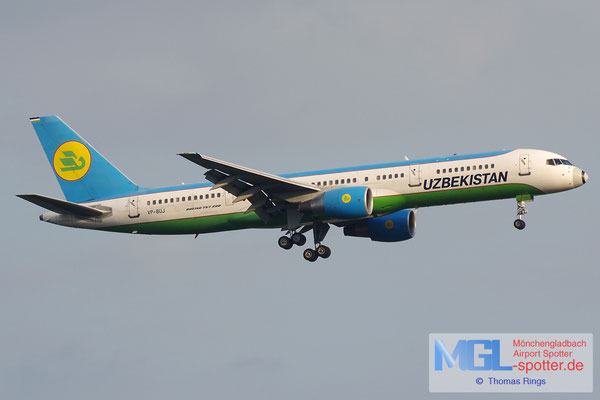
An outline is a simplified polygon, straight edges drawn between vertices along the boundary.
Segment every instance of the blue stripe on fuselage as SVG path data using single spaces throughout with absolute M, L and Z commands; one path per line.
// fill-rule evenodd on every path
M 398 167 L 420 164 L 426 164 L 440 162 L 466 160 L 496 156 L 505 154 L 513 150 L 504 150 L 499 151 L 461 155 L 455 155 L 443 157 L 410 160 L 404 161 L 376 164 L 321 170 L 310 171 L 294 173 L 280 174 L 279 176 L 286 178 L 295 178 L 307 176 L 328 174 L 350 172 L 383 168 Z M 213 183 L 208 183 L 189 184 L 155 188 L 146 188 L 140 187 L 138 191 L 127 193 L 122 193 L 115 197 L 98 199 L 94 201 L 98 201 L 135 196 L 192 189 L 207 188 L 213 186 Z
M 314 175 L 319 175 L 337 173 L 350 172 L 363 170 L 367 170 L 383 168 L 407 166 L 418 164 L 426 164 L 439 162 L 454 161 L 482 158 L 496 156 L 505 154 L 513 150 L 501 150 L 503 151 L 498 151 L 482 153 L 478 153 L 463 155 L 456 155 L 425 159 L 419 159 L 396 162 L 349 167 L 294 173 L 283 174 L 279 175 L 286 178 L 291 178 Z

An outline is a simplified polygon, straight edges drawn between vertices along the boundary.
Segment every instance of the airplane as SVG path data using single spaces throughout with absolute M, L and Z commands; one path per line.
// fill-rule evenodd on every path
M 415 210 L 425 207 L 512 198 L 517 200 L 517 215 L 513 226 L 521 231 L 525 226 L 526 202 L 533 201 L 535 196 L 559 192 L 579 187 L 588 181 L 588 174 L 572 164 L 563 156 L 545 150 L 519 149 L 460 155 L 278 175 L 263 172 L 192 152 L 180 153 L 182 157 L 206 169 L 204 176 L 209 183 L 189 184 L 151 189 L 136 185 L 56 115 L 29 118 L 63 192 L 66 200 L 35 194 L 20 194 L 16 196 L 49 210 L 38 217 L 43 221 L 64 226 L 124 233 L 165 235 L 206 233 L 253 228 L 278 228 L 286 233 L 277 240 L 280 247 L 288 250 L 295 246 L 304 246 L 307 240 L 304 234 L 312 230 L 315 245 L 303 251 L 303 258 L 311 262 L 331 256 L 331 249 L 322 243 L 331 225 L 341 227 L 345 236 L 362 237 L 381 242 L 398 242 L 413 238 L 416 230 Z

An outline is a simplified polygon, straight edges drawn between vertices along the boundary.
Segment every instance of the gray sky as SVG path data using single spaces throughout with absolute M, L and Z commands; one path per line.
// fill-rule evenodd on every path
M 156 399 L 171 398 L 250 399 L 480 398 L 484 396 L 428 394 L 428 333 L 438 332 L 599 332 L 598 224 L 598 137 L 600 100 L 599 5 L 594 1 L 422 2 L 284 1 L 222 2 L 22 1 L 3 4 L 0 19 L 2 150 L 3 261 L 0 270 L 0 399 Z M 510 200 L 418 210 L 418 235 L 410 241 L 388 245 L 344 236 L 336 229 L 327 236 L 333 257 L 311 264 L 304 261 L 299 248 L 286 252 L 277 247 L 278 231 L 246 231 L 182 237 L 146 237 L 67 229 L 37 221 L 42 210 L 13 196 L 28 192 L 63 197 L 27 117 L 57 113 L 139 185 L 156 186 L 202 181 L 204 170 L 174 154 L 183 151 L 196 151 L 261 170 L 277 173 L 424 157 L 522 147 L 542 148 L 560 153 L 590 173 L 590 183 L 574 191 L 540 197 L 528 206 L 527 229 L 520 233 L 511 226 L 517 206 Z M 502 398 L 541 398 L 535 395 L 507 395 Z

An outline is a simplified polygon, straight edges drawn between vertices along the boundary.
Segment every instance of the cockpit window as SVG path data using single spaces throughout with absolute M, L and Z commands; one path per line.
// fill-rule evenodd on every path
M 568 160 L 564 159 L 547 159 L 546 162 L 547 165 L 572 165 Z

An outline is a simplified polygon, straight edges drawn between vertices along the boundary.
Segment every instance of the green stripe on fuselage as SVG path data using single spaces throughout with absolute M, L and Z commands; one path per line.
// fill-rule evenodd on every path
M 379 197 L 374 199 L 374 214 L 387 214 L 402 209 L 434 206 L 502 199 L 509 198 L 513 198 L 519 195 L 542 195 L 544 193 L 538 189 L 529 185 L 521 184 L 502 184 L 497 185 L 435 191 L 428 191 L 412 194 L 407 194 L 396 196 Z
M 437 191 L 429 191 L 412 194 L 395 195 L 375 198 L 373 214 L 378 215 L 391 213 L 402 209 L 434 206 L 510 198 L 514 198 L 518 195 L 540 195 L 544 193 L 538 189 L 529 185 L 519 184 L 504 184 L 481 187 L 475 187 Z M 255 213 L 251 212 L 247 214 L 239 213 L 161 221 L 102 228 L 103 230 L 128 233 L 135 232 L 139 234 L 188 234 L 205 233 L 252 228 L 278 228 L 286 225 L 286 217 L 284 213 L 277 215 L 266 225 Z M 303 218 L 304 223 L 312 222 L 312 217 Z

